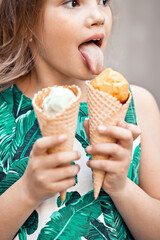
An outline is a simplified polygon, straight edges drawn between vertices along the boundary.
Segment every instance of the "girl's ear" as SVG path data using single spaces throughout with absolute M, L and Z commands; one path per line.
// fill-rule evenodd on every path
M 32 42 L 33 41 L 32 36 L 30 39 L 29 37 L 29 42 Z

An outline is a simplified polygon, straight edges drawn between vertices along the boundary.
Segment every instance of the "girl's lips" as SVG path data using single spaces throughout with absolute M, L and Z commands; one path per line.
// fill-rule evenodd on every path
M 104 34 L 102 33 L 98 34 L 95 34 L 88 38 L 83 42 L 79 45 L 79 47 L 84 44 L 89 42 L 93 42 L 94 43 L 99 47 L 101 47 L 103 42 L 104 36 Z

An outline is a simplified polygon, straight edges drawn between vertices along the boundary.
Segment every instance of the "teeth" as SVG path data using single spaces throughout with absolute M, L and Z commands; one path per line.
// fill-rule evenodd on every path
M 99 41 L 101 39 L 93 39 L 93 41 Z

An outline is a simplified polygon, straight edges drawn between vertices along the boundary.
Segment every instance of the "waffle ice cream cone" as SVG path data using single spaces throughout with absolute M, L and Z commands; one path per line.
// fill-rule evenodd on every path
M 70 86 L 64 86 L 64 87 L 69 89 L 75 94 L 76 98 L 76 100 L 67 108 L 62 112 L 53 117 L 46 116 L 48 115 L 42 111 L 42 104 L 46 96 L 48 96 L 51 90 L 51 88 L 45 88 L 40 91 L 36 94 L 35 94 L 32 102 L 34 110 L 36 114 L 41 131 L 42 135 L 43 136 L 47 136 L 65 134 L 67 135 L 67 140 L 63 143 L 52 149 L 48 149 L 48 153 L 54 153 L 62 151 L 68 151 L 73 150 L 73 146 L 74 142 L 76 127 L 77 123 L 77 119 L 79 111 L 79 106 L 80 102 L 81 92 L 80 88 L 74 85 Z M 66 191 L 60 193 L 61 200 L 63 203 L 66 197 Z
M 103 125 L 112 126 L 117 125 L 118 120 L 119 121 L 124 120 L 130 101 L 131 97 L 130 92 L 129 95 L 128 100 L 123 104 L 114 97 L 113 97 L 107 93 L 94 88 L 91 83 L 93 81 L 88 81 L 86 82 L 88 97 L 88 101 L 87 99 L 88 105 L 89 116 L 90 126 L 90 141 L 91 145 L 97 144 L 98 143 L 115 142 L 115 139 L 100 135 L 97 130 L 98 125 Z M 97 170 L 93 170 L 94 193 L 94 196 L 96 200 L 98 196 L 103 182 L 105 173 L 102 171 Z M 101 159 L 106 159 L 107 161 L 108 157 L 107 156 L 97 155 L 92 155 L 92 159 L 100 160 Z

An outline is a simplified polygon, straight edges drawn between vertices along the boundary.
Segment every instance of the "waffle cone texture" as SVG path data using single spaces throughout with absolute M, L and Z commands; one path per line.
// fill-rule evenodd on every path
M 63 143 L 59 145 L 52 149 L 48 149 L 48 153 L 54 153 L 64 151 L 72 151 L 74 142 L 75 134 L 77 123 L 77 119 L 79 111 L 81 92 L 80 88 L 75 85 L 71 85 L 73 86 L 62 86 L 72 91 L 75 95 L 76 96 L 76 100 L 67 108 L 61 113 L 53 117 L 50 117 L 45 114 L 42 109 L 42 104 L 44 100 L 49 94 L 51 90 L 51 88 L 45 88 L 40 91 L 36 94 L 34 96 L 32 103 L 40 128 L 42 136 L 51 136 L 55 135 L 66 134 L 67 136 L 67 140 Z M 66 191 L 60 193 L 61 200 L 63 203 L 66 197 Z
M 124 120 L 127 111 L 131 98 L 131 94 L 129 94 L 128 100 L 123 104 L 120 102 L 114 97 L 105 92 L 99 91 L 100 90 L 94 88 L 90 83 L 90 81 L 86 82 L 87 91 L 89 119 L 90 137 L 90 144 L 92 145 L 100 143 L 113 142 L 113 144 L 116 140 L 115 139 L 100 135 L 97 130 L 97 127 L 100 125 L 113 126 L 117 125 L 118 120 L 119 121 Z M 98 196 L 104 179 L 105 173 L 105 172 L 97 170 L 93 170 L 94 195 L 94 196 L 96 200 Z M 107 160 L 109 156 L 96 155 L 92 155 L 92 159 L 94 159 L 98 160 L 103 159 Z

